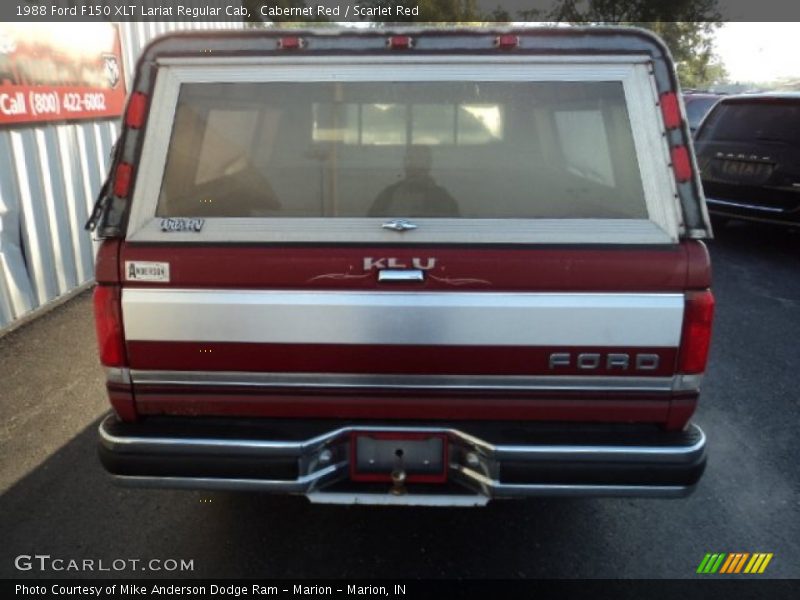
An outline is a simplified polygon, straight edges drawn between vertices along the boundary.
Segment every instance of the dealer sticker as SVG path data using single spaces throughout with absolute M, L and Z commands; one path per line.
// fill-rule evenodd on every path
M 200 218 L 162 218 L 160 224 L 161 231 L 166 232 L 199 232 L 202 230 L 204 223 L 204 219 Z
M 125 261 L 125 267 L 126 279 L 130 281 L 165 282 L 170 282 L 169 263 L 159 262 Z

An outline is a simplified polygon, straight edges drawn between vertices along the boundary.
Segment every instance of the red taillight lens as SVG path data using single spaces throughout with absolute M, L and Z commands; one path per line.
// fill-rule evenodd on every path
M 133 172 L 133 167 L 128 163 L 121 163 L 116 167 L 114 179 L 113 192 L 116 196 L 123 198 L 128 198 Z
M 121 313 L 120 290 L 118 286 L 104 285 L 99 285 L 95 288 L 93 299 L 94 303 L 95 323 L 101 363 L 105 366 L 112 367 L 119 367 L 126 366 L 126 360 Z
M 688 150 L 685 146 L 676 146 L 671 149 L 671 159 L 676 180 L 680 183 L 688 182 L 692 177 L 692 168 Z
M 700 292 L 688 292 L 686 296 L 683 329 L 678 364 L 678 372 L 685 374 L 697 374 L 705 371 L 710 344 L 715 301 L 713 295 L 709 290 Z
M 136 129 L 140 128 L 144 123 L 145 116 L 147 108 L 147 96 L 140 92 L 134 92 L 131 96 L 128 103 L 125 119 L 126 126 Z
M 660 102 L 664 124 L 667 129 L 674 129 L 680 126 L 682 121 L 677 94 L 673 92 L 668 92 L 660 95 Z

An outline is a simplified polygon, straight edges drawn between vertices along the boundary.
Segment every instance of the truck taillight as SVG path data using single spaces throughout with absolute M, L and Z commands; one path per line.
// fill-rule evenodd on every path
M 678 364 L 678 372 L 684 374 L 696 374 L 704 372 L 706 367 L 710 344 L 712 329 L 712 324 L 715 301 L 712 292 L 707 290 L 698 292 L 690 292 L 686 293 L 684 320 Z
M 119 286 L 111 285 L 99 285 L 95 288 L 93 299 L 94 303 L 95 323 L 101 363 L 108 367 L 119 367 L 126 366 L 126 358 L 123 333 L 120 290 Z

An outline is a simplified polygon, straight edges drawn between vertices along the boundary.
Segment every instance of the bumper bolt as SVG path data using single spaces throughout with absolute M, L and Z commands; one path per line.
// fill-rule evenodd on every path
M 390 493 L 397 496 L 406 494 L 405 482 L 406 480 L 406 474 L 404 470 L 400 469 L 397 469 L 391 472 L 392 488 L 390 489 Z
M 328 464 L 332 461 L 333 457 L 332 452 L 328 449 L 324 449 L 319 455 L 318 460 L 320 464 Z
M 474 452 L 467 452 L 465 459 L 467 466 L 474 469 L 479 467 L 481 463 L 478 455 Z

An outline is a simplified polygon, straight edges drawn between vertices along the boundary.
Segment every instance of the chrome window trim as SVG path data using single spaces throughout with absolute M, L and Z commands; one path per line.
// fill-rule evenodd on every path
M 161 230 L 160 219 L 153 218 L 144 222 L 136 232 L 128 234 L 128 240 L 133 242 L 192 243 L 260 242 L 265 243 L 384 243 L 423 244 L 446 243 L 481 244 L 505 243 L 516 244 L 671 244 L 676 241 L 654 222 L 641 219 L 447 219 L 414 218 L 417 230 L 400 233 L 381 228 L 384 219 L 366 218 L 310 218 L 293 220 L 302 222 L 302 227 L 287 222 L 291 219 L 247 218 L 206 218 L 201 232 L 165 232 Z
M 469 243 L 555 243 L 676 244 L 681 229 L 675 182 L 668 167 L 670 159 L 647 57 L 589 56 L 562 57 L 522 56 L 494 56 L 446 57 L 405 55 L 396 57 L 260 57 L 256 59 L 172 59 L 160 61 L 140 162 L 138 166 L 127 235 L 128 241 L 159 242 L 340 242 Z M 381 219 L 310 218 L 306 219 L 245 218 L 239 219 L 207 218 L 201 232 L 163 232 L 155 215 L 179 91 L 181 83 L 213 82 L 324 81 L 367 81 L 619 81 L 623 84 L 649 219 L 418 219 L 418 231 L 404 233 L 402 237 L 380 228 Z M 322 63 L 330 69 L 320 69 Z
M 395 65 L 406 64 L 449 65 L 469 63 L 477 65 L 484 64 L 532 64 L 569 65 L 584 64 L 595 70 L 597 64 L 619 65 L 623 67 L 633 64 L 649 64 L 653 58 L 647 54 L 605 54 L 567 55 L 541 54 L 492 56 L 488 55 L 473 55 L 464 60 L 463 49 L 459 49 L 460 55 L 432 55 L 410 54 L 388 55 L 373 54 L 344 57 L 336 54 L 313 56 L 224 56 L 218 57 L 162 56 L 155 59 L 158 66 L 181 68 L 201 67 L 207 74 L 209 66 L 213 69 L 228 75 L 231 67 L 267 66 L 276 64 L 289 65 L 309 65 L 313 68 L 322 65 L 338 64 L 357 65 L 361 66 L 365 64 L 383 67 L 388 64 Z M 377 76 L 392 80 L 393 76 L 389 73 Z M 318 74 L 321 78 L 326 75 Z
M 639 64 L 633 67 L 637 73 L 637 78 L 628 78 L 624 82 L 634 144 L 636 146 L 648 214 L 650 220 L 675 237 L 685 229 L 682 217 L 677 184 L 672 167 L 671 151 L 660 108 L 660 99 L 654 78 L 649 75 L 650 65 Z M 652 123 L 657 123 L 659 127 L 653 127 Z

